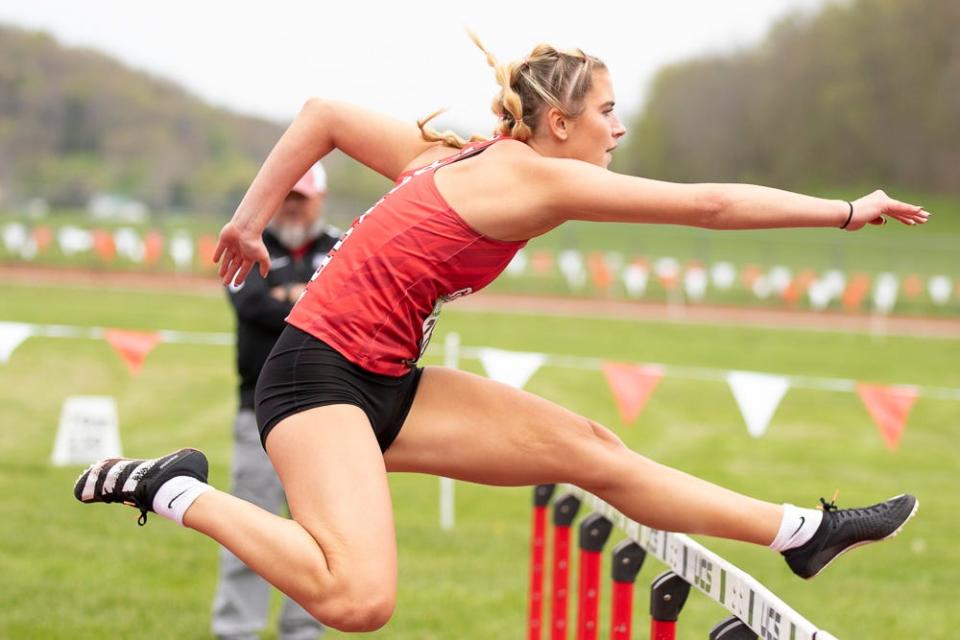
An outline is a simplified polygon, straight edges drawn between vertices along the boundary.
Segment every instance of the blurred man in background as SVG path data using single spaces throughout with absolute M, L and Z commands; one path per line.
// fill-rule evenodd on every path
M 271 259 L 270 271 L 265 279 L 255 269 L 239 287 L 229 287 L 227 291 L 237 319 L 237 366 L 239 377 L 239 409 L 233 427 L 234 449 L 231 471 L 232 493 L 276 514 L 285 506 L 285 497 L 279 480 L 261 444 L 254 412 L 254 390 L 261 368 L 285 325 L 284 320 L 320 262 L 339 237 L 339 232 L 326 224 L 323 214 L 326 192 L 326 179 L 322 166 L 317 164 L 297 182 L 264 232 L 263 239 Z M 212 631 L 219 639 L 234 640 L 257 638 L 266 625 L 269 607 L 270 586 L 230 552 L 221 547 L 219 582 L 213 608 Z M 323 634 L 323 627 L 294 601 L 284 597 L 278 632 L 279 640 L 311 640 Z

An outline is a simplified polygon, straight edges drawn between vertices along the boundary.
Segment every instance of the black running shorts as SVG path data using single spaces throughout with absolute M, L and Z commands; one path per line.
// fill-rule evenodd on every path
M 285 418 L 308 409 L 335 404 L 355 405 L 366 413 L 382 451 L 386 451 L 397 436 L 412 404 L 422 372 L 417 366 L 403 376 L 395 377 L 370 372 L 349 361 L 337 351 L 319 339 L 291 325 L 287 325 L 270 353 L 259 375 L 255 393 L 255 411 L 262 444 L 276 424 Z

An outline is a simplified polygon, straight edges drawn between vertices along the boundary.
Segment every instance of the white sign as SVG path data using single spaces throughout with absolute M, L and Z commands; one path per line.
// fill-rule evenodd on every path
M 114 398 L 107 396 L 70 396 L 64 402 L 52 457 L 52 463 L 57 466 L 76 464 L 89 464 L 108 457 L 118 457 L 122 456 L 118 427 L 117 409 Z

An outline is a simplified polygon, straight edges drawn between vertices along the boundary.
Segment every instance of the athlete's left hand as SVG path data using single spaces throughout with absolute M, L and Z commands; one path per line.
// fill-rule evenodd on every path
M 896 220 L 906 225 L 918 225 L 927 222 L 930 214 L 920 206 L 909 204 L 892 199 L 883 190 L 877 190 L 852 202 L 853 212 L 845 230 L 850 231 L 856 231 L 868 224 L 873 225 L 880 225 L 885 224 L 887 218 Z
M 213 259 L 214 263 L 220 262 L 219 276 L 224 285 L 241 285 L 256 262 L 261 274 L 264 278 L 269 271 L 270 263 L 269 255 L 260 234 L 239 228 L 232 220 L 226 224 L 221 231 Z

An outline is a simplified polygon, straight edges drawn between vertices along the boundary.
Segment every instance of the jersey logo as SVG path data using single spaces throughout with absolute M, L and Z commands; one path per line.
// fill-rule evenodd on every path
M 416 360 L 406 362 L 412 367 L 424 354 L 429 344 L 433 332 L 438 321 L 442 306 L 445 303 L 470 294 L 473 292 L 473 288 L 467 287 L 446 295 L 441 296 L 437 299 L 431 312 L 424 321 L 422 328 L 422 337 L 421 337 L 419 354 Z

